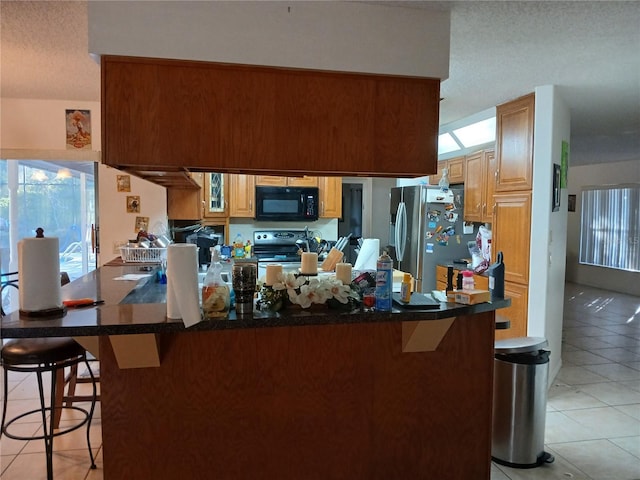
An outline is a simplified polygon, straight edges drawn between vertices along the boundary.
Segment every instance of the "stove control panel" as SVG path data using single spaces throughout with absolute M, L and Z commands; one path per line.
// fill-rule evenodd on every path
M 298 240 L 304 240 L 306 237 L 304 230 L 263 230 L 261 231 L 254 231 L 253 235 L 254 239 L 254 246 L 265 245 L 295 245 Z

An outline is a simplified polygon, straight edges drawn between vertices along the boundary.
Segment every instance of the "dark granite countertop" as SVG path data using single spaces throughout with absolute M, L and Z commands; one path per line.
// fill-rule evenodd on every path
M 470 315 L 504 308 L 510 305 L 510 299 L 470 306 L 452 303 L 442 303 L 439 309 L 421 311 L 396 308 L 391 312 L 370 312 L 354 311 L 350 312 L 328 309 L 288 309 L 278 313 L 255 310 L 252 316 L 239 316 L 233 309 L 227 319 L 205 320 L 187 329 L 181 320 L 174 320 L 166 318 L 166 304 L 163 299 L 167 286 L 156 283 L 155 269 L 149 272 L 140 272 L 140 266 L 125 265 L 102 267 L 62 287 L 63 299 L 83 298 L 87 297 L 106 302 L 99 306 L 68 310 L 66 316 L 55 318 L 31 318 L 22 316 L 16 311 L 2 318 L 0 338 L 9 338 L 112 335 L 196 331 L 249 328 L 266 328 L 305 325 L 320 325 L 373 322 L 433 320 L 463 315 Z M 113 280 L 123 275 L 141 273 L 150 275 L 137 281 Z

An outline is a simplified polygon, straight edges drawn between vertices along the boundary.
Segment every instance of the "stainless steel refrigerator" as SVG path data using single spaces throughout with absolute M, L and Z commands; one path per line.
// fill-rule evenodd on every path
M 392 188 L 390 196 L 390 228 L 389 243 L 391 247 L 390 254 L 394 260 L 394 268 L 411 274 L 415 280 L 415 291 L 426 293 L 436 289 L 436 265 L 453 265 L 459 269 L 465 268 L 467 264 L 453 263 L 471 257 L 466 243 L 475 240 L 479 225 L 471 223 L 466 225 L 463 219 L 464 192 L 463 187 L 452 187 L 446 193 L 436 186 L 416 185 Z

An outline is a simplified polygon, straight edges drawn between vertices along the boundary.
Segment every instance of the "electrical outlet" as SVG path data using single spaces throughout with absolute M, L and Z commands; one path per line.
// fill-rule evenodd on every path
M 113 253 L 116 254 L 121 254 L 120 247 L 125 246 L 126 246 L 128 242 L 126 241 L 114 241 L 113 244 Z

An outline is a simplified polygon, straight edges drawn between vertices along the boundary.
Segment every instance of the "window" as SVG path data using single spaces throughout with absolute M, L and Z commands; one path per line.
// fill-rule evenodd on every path
M 621 185 L 596 187 L 583 187 L 582 192 L 581 215 L 581 238 L 579 263 L 636 272 L 640 271 L 640 184 Z
M 42 227 L 47 237 L 58 237 L 59 241 L 60 270 L 66 272 L 72 280 L 94 269 L 96 262 L 96 257 L 91 247 L 91 225 L 95 223 L 95 183 L 94 178 L 95 166 L 92 162 L 24 160 L 0 160 L 0 271 L 5 272 L 18 271 L 17 246 L 20 239 L 35 236 L 35 228 Z M 17 301 L 16 292 L 11 289 L 3 290 L 2 304 L 6 312 L 15 309 Z

